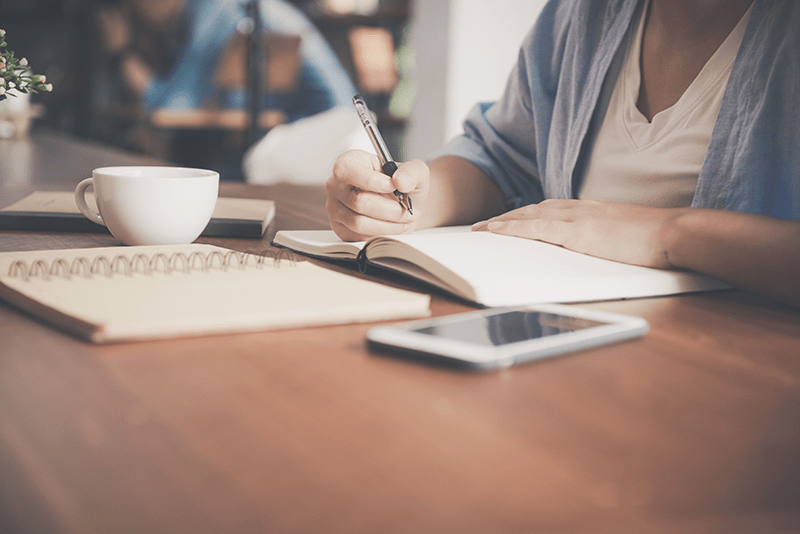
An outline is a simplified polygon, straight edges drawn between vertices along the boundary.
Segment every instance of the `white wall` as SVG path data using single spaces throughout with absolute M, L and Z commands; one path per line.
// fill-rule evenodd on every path
M 480 101 L 496 100 L 501 95 L 523 39 L 533 25 L 546 0 L 415 0 L 409 40 L 414 50 L 415 63 L 411 79 L 415 86 L 415 94 L 403 148 L 403 159 L 422 158 L 461 132 L 463 119 L 474 104 Z

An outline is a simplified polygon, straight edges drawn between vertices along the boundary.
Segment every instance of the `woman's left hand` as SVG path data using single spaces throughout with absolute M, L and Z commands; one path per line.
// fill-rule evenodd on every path
M 602 201 L 576 200 L 547 200 L 538 204 L 527 206 L 475 224 L 473 229 L 540 240 L 594 256 L 622 262 L 653 267 L 690 269 L 719 279 L 735 286 L 760 292 L 800 308 L 800 221 L 779 219 L 767 216 L 729 210 L 690 208 L 656 208 Z
M 684 210 L 646 207 L 636 205 L 592 200 L 564 200 L 553 199 L 526 206 L 473 225 L 473 231 L 484 231 L 538 240 L 562 246 L 571 250 L 602 258 L 633 264 L 662 268 L 673 267 L 668 254 L 668 233 L 672 223 Z

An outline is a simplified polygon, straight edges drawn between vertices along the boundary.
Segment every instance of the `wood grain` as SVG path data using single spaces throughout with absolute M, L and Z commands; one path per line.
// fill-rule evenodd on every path
M 364 347 L 365 324 L 100 346 L 89 345 L 0 304 L 0 523 L 3 532 L 521 532 L 617 533 L 798 532 L 800 521 L 800 313 L 741 291 L 588 304 L 592 308 L 645 316 L 652 328 L 644 338 L 490 374 L 467 373 L 371 353 Z M 33 137 L 30 149 L 37 154 L 36 173 L 11 177 L 1 162 L 0 193 L 9 203 L 46 184 L 68 190 L 95 166 L 118 160 L 118 153 L 51 136 Z M 224 195 L 275 199 L 277 216 L 265 239 L 203 239 L 240 250 L 268 244 L 276 229 L 325 228 L 323 187 L 223 185 Z M 0 251 L 114 245 L 111 235 L 0 233 Z M 431 308 L 436 316 L 466 310 L 468 306 L 435 292 Z M 389 282 L 420 291 L 427 289 L 398 277 Z M 3 162 L 16 144 L 0 145 Z

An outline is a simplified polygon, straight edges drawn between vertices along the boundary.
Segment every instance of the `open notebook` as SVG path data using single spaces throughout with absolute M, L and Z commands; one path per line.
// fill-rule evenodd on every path
M 172 337 L 208 333 L 237 332 L 291 327 L 373 321 L 424 316 L 429 315 L 429 296 L 393 288 L 321 267 L 306 261 L 298 262 L 240 253 L 210 245 L 193 244 L 173 246 L 110 247 L 106 248 L 0 253 L 0 298 L 40 318 L 93 342 Z
M 471 232 L 469 227 L 451 227 L 416 232 L 408 235 L 373 238 L 366 242 L 343 242 L 331 231 L 278 231 L 273 243 L 308 255 L 330 259 L 363 259 L 365 264 L 374 264 L 409 276 L 443 289 L 464 299 L 486 306 L 499 306 L 549 302 L 566 303 L 643 297 L 728 288 L 727 284 L 693 272 L 655 269 L 615 262 L 570 251 L 561 247 L 537 241 L 483 232 Z

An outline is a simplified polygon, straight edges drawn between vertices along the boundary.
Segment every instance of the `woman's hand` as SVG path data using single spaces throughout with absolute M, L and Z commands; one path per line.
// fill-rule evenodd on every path
M 334 165 L 333 174 L 326 183 L 328 197 L 326 205 L 331 227 L 341 239 L 349 241 L 360 241 L 376 235 L 387 235 L 412 232 L 417 226 L 420 214 L 424 212 L 430 187 L 430 171 L 423 161 L 415 160 L 398 164 L 398 169 L 391 178 L 382 173 L 378 157 L 365 151 L 353 150 L 341 155 Z M 408 194 L 413 204 L 413 215 L 404 208 L 393 193 L 396 190 Z
M 583 200 L 546 200 L 538 204 L 523 207 L 475 224 L 474 229 L 538 240 L 562 246 L 568 249 L 598 257 L 633 264 L 663 268 L 669 268 L 674 266 L 669 257 L 669 234 L 673 222 L 685 210 L 654 208 L 611 202 Z
M 527 206 L 475 224 L 474 229 L 540 240 L 594 256 L 633 264 L 663 268 L 685 268 L 709 275 L 739 287 L 766 294 L 778 300 L 800 307 L 800 221 L 779 219 L 762 215 L 726 210 L 690 208 L 655 208 L 599 201 L 563 200 L 548 200 L 536 205 Z

